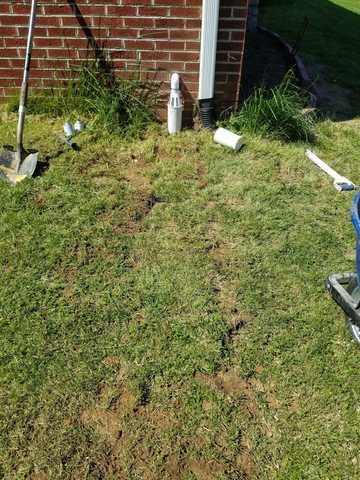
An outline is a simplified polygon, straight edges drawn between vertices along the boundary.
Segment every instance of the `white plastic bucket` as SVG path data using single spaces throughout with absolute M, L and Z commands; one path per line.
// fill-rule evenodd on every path
M 243 144 L 243 142 L 242 137 L 226 129 L 222 128 L 218 128 L 215 133 L 214 136 L 214 142 L 219 144 L 230 148 L 236 151 L 240 149 Z

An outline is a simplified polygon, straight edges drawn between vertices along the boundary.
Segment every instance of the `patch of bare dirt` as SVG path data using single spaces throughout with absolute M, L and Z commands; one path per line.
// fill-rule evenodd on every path
M 195 476 L 197 480 L 214 480 L 218 479 L 220 475 L 224 473 L 224 466 L 214 460 L 213 461 L 195 460 L 190 460 L 188 464 L 190 470 Z
M 121 361 L 120 357 L 116 356 L 108 356 L 103 359 L 102 362 L 105 366 L 116 366 L 120 365 Z
M 214 375 L 196 374 L 195 378 L 209 386 L 229 395 L 243 395 L 248 396 L 249 391 L 251 390 L 251 386 L 247 380 L 245 380 L 238 375 L 235 370 L 230 370 L 226 371 L 221 371 Z
M 212 260 L 215 268 L 215 272 L 211 279 L 214 294 L 216 295 L 216 300 L 224 319 L 230 327 L 222 341 L 224 351 L 228 350 L 235 337 L 239 332 L 251 320 L 251 316 L 241 311 L 238 297 L 237 286 L 227 279 L 224 272 L 226 266 L 227 258 L 231 257 L 231 247 L 218 239 L 220 235 L 218 231 L 219 228 L 217 222 L 210 222 L 208 229 L 208 244 L 205 250 Z
M 238 376 L 238 374 L 233 370 L 229 370 L 231 371 L 219 372 L 214 379 L 216 387 L 221 390 L 225 393 L 231 395 L 236 394 L 240 392 L 248 395 L 249 387 L 249 383 L 245 380 Z
M 279 409 L 281 404 L 276 395 L 275 385 L 273 383 L 265 384 L 258 379 L 254 377 L 247 379 L 242 378 L 235 369 L 230 369 L 226 370 L 222 370 L 213 375 L 207 375 L 200 373 L 195 375 L 196 379 L 214 389 L 232 397 L 243 399 L 243 407 L 252 417 L 256 417 L 259 413 L 257 394 L 260 395 L 267 403 L 270 409 L 275 410 Z M 211 406 L 207 402 L 204 406 L 204 410 L 210 410 Z
M 107 446 L 108 450 L 108 463 L 100 467 L 117 478 L 128 478 L 126 471 L 135 472 L 138 477 L 147 480 L 158 480 L 160 468 L 164 472 L 160 478 L 172 480 L 179 479 L 184 468 L 181 457 L 170 458 L 172 451 L 170 437 L 170 431 L 181 431 L 181 426 L 176 417 L 176 408 L 165 410 L 150 403 L 143 403 L 142 391 L 135 393 L 126 386 L 127 369 L 121 366 L 123 362 L 119 357 L 105 357 L 103 363 L 112 367 L 116 366 L 119 370 L 116 385 L 100 385 L 96 404 L 82 413 L 80 419 L 81 423 L 86 427 L 94 430 Z M 161 467 L 155 463 L 160 450 L 164 458 L 168 458 Z
M 49 477 L 43 472 L 39 472 L 37 473 L 33 473 L 30 478 L 30 480 L 48 480 Z
M 253 448 L 250 440 L 245 436 L 241 440 L 241 452 L 238 456 L 236 460 L 237 465 L 245 475 L 244 475 L 246 479 L 251 479 L 254 477 L 256 470 L 252 457 L 251 453 Z
M 81 421 L 85 426 L 89 426 L 93 428 L 97 433 L 112 445 L 113 445 L 121 438 L 122 434 L 122 424 L 121 419 L 116 412 L 109 411 L 103 410 L 96 408 L 92 408 L 94 409 L 89 409 L 83 412 L 81 416 Z
M 136 394 L 126 386 L 126 372 L 121 368 L 122 360 L 116 357 L 105 357 L 103 362 L 119 369 L 119 380 L 115 386 L 104 385 L 100 387 L 96 404 L 82 413 L 81 420 L 83 425 L 94 430 L 107 446 L 107 460 L 97 466 L 103 472 L 121 480 L 129 478 L 129 473 L 145 480 L 179 480 L 187 473 L 191 473 L 198 480 L 215 480 L 229 475 L 240 480 L 251 479 L 255 468 L 252 462 L 252 446 L 246 438 L 240 438 L 238 448 L 232 449 L 233 440 L 227 425 L 214 428 L 211 423 L 212 411 L 218 407 L 211 399 L 203 402 L 204 411 L 208 412 L 208 419 L 204 418 L 193 436 L 184 435 L 178 403 L 170 400 L 167 408 L 151 402 L 142 405 L 139 392 Z M 239 395 L 245 407 L 252 398 L 252 385 L 246 380 L 240 377 L 235 369 L 221 372 L 216 375 L 197 375 L 198 379 L 215 389 L 233 397 Z M 204 457 L 204 451 L 210 448 L 217 452 L 215 457 L 208 459 Z
M 311 59 L 304 62 L 309 73 L 315 84 L 318 94 L 318 108 L 326 113 L 328 113 L 337 118 L 342 119 L 350 118 L 354 115 L 352 101 L 352 91 L 328 80 L 331 77 L 328 72 L 328 68 L 324 65 L 318 63 Z
M 165 478 L 169 480 L 177 480 L 181 478 L 182 473 L 184 470 L 184 462 L 179 455 L 173 454 L 168 457 L 163 470 L 163 478 Z

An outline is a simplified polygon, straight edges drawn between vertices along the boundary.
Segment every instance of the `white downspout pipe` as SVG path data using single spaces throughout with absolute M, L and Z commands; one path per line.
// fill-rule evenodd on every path
M 201 39 L 200 62 L 199 85 L 198 97 L 200 116 L 202 123 L 205 128 L 212 128 L 214 125 L 214 110 L 215 112 L 214 95 L 216 65 L 217 43 L 218 32 L 219 16 L 220 0 L 203 0 L 202 9 L 202 24 Z

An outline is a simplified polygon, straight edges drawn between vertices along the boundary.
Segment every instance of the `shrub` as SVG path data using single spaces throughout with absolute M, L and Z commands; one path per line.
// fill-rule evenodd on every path
M 304 112 L 304 108 L 307 103 L 307 94 L 295 84 L 293 72 L 289 72 L 278 86 L 269 90 L 262 88 L 257 89 L 252 96 L 247 99 L 239 111 L 233 114 L 226 123 L 226 126 L 232 130 L 238 132 L 247 131 L 287 141 L 295 141 L 300 140 L 311 141 L 314 136 L 315 115 L 310 112 Z

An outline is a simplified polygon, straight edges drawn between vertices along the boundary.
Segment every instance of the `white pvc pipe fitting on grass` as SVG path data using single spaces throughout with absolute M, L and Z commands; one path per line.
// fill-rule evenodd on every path
M 221 145 L 228 147 L 236 151 L 238 151 L 241 147 L 243 145 L 243 141 L 242 137 L 226 129 L 222 128 L 218 128 L 215 133 L 214 138 L 214 142 Z

